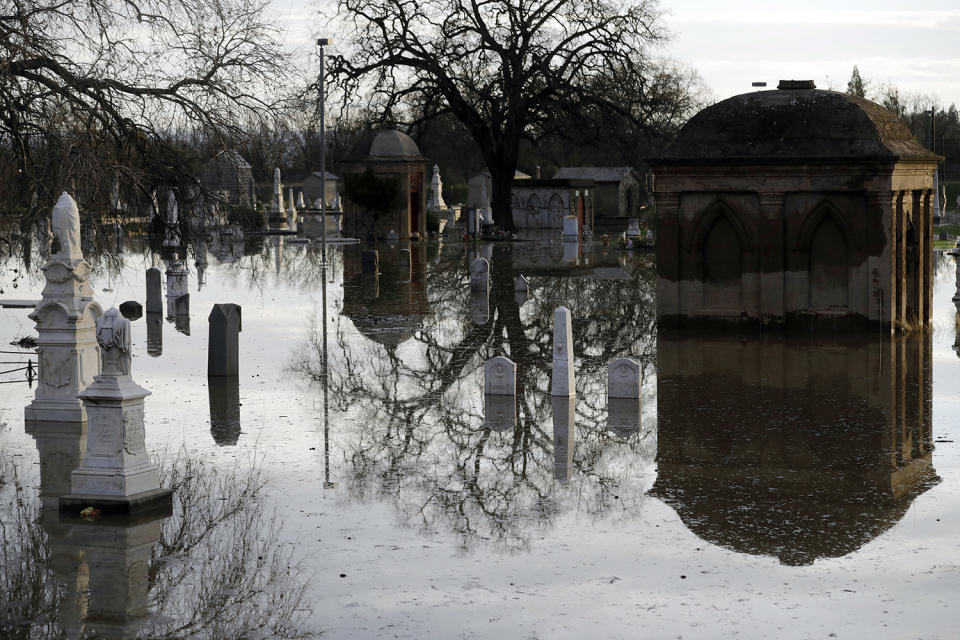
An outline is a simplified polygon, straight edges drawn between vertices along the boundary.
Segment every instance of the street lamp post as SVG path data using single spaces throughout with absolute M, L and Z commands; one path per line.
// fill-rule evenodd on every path
M 322 262 L 326 265 L 326 236 L 327 232 L 326 209 L 326 181 L 325 158 L 326 153 L 325 142 L 325 94 L 324 71 L 324 46 L 331 44 L 332 40 L 328 38 L 318 38 L 317 43 L 319 50 L 319 76 L 318 80 L 320 119 L 320 137 L 321 147 L 320 151 L 321 195 L 322 245 Z

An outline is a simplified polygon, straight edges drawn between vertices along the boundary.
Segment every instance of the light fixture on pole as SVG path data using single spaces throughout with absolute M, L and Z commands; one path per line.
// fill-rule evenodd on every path
M 326 237 L 327 231 L 326 208 L 326 178 L 325 157 L 326 153 L 325 138 L 325 94 L 324 71 L 324 51 L 323 47 L 332 43 L 332 38 L 318 38 L 317 43 L 319 50 L 319 75 L 318 79 L 320 122 L 320 152 L 321 194 L 321 220 L 322 236 L 321 240 L 322 248 L 322 262 L 326 264 Z

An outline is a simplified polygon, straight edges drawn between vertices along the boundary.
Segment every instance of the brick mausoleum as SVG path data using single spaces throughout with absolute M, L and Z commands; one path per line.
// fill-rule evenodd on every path
M 702 110 L 686 124 L 665 156 L 653 160 L 657 214 L 658 315 L 662 327 L 728 325 L 770 328 L 908 329 L 929 323 L 932 286 L 932 205 L 934 172 L 941 158 L 920 145 L 900 118 L 873 102 L 843 93 L 817 90 L 811 81 L 782 81 L 778 89 L 735 96 Z

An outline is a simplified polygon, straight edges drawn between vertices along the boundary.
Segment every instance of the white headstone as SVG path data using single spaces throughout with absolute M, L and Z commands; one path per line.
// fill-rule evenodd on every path
M 529 292 L 529 281 L 526 277 L 521 274 L 515 278 L 515 292 Z
M 470 266 L 471 288 L 472 291 L 489 291 L 489 263 L 485 258 L 479 257 L 474 259 Z
M 630 218 L 628 221 L 628 227 L 626 232 L 627 238 L 638 238 L 642 236 L 641 232 L 639 228 L 639 222 L 637 218 Z
M 608 366 L 608 397 L 617 398 L 640 398 L 641 385 L 640 364 L 630 358 L 619 358 L 610 362 Z
M 297 209 L 301 210 L 306 209 L 306 206 L 303 193 L 302 191 L 298 191 L 296 205 Z
M 484 367 L 484 390 L 485 394 L 506 395 L 516 395 L 516 364 L 511 360 L 504 356 L 498 356 L 487 361 Z
M 136 384 L 131 377 L 131 336 L 130 321 L 124 318 L 116 308 L 110 308 L 97 323 L 97 338 L 102 351 L 102 372 L 88 388 L 78 395 L 84 401 L 89 419 L 87 446 L 81 466 L 71 474 L 72 494 L 87 496 L 129 497 L 160 489 L 158 468 L 150 460 L 145 447 L 144 398 L 151 393 Z
M 38 385 L 34 400 L 25 408 L 25 420 L 31 421 L 69 422 L 75 424 L 78 432 L 82 431 L 82 423 L 86 421 L 86 410 L 76 395 L 88 386 L 100 370 L 100 357 L 96 337 L 96 321 L 102 313 L 101 307 L 93 298 L 93 290 L 89 281 L 91 267 L 83 258 L 80 246 L 79 211 L 73 198 L 64 191 L 52 211 L 53 235 L 57 238 L 58 249 L 42 268 L 46 281 L 41 300 L 29 316 L 36 324 L 38 333 L 37 348 L 39 367 Z
M 556 309 L 554 315 L 553 350 L 553 358 L 551 392 L 551 396 L 572 396 L 576 394 L 575 384 L 572 322 L 570 311 L 565 307 L 561 306 Z
M 563 217 L 563 223 L 562 238 L 564 242 L 578 241 L 579 237 L 579 222 L 577 217 L 572 215 Z

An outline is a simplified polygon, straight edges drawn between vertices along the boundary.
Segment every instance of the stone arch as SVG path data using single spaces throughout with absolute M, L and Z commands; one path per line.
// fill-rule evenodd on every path
M 859 250 L 858 239 L 848 218 L 843 211 L 825 201 L 813 208 L 800 225 L 794 248 L 807 254 L 808 264 L 808 303 L 811 308 L 825 309 L 830 308 L 848 308 L 850 304 L 850 281 L 851 255 L 855 250 Z
M 704 210 L 699 216 L 692 228 L 686 243 L 687 249 L 694 249 L 702 252 L 708 235 L 712 230 L 717 221 L 722 218 L 726 220 L 735 232 L 742 250 L 753 252 L 756 248 L 756 241 L 748 226 L 744 224 L 742 218 L 737 212 L 722 201 L 718 200 Z
M 542 202 L 539 196 L 535 192 L 527 199 L 526 208 L 527 215 L 536 218 L 538 218 L 542 208 Z
M 711 225 L 703 232 L 698 252 L 701 260 L 703 279 L 703 306 L 707 308 L 737 310 L 742 306 L 743 244 L 735 227 L 728 217 L 719 215 L 712 219 Z
M 548 204 L 551 220 L 551 226 L 562 226 L 565 213 L 563 201 L 558 193 L 553 193 L 550 198 Z

